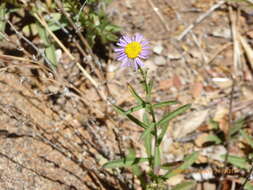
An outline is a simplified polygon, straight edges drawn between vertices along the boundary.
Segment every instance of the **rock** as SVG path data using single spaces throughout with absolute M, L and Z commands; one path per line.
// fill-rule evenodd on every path
M 217 78 L 212 78 L 212 81 L 218 86 L 223 89 L 231 87 L 233 82 L 232 81 L 231 79 L 227 78 L 221 78 L 215 77 Z
M 157 65 L 165 65 L 166 63 L 166 59 L 162 56 L 156 56 L 154 59 L 154 63 Z
M 169 53 L 168 55 L 167 53 L 167 58 L 171 60 L 178 60 L 182 58 L 182 56 L 178 53 Z
M 159 55 L 161 54 L 164 48 L 163 47 L 161 44 L 158 44 L 154 46 L 153 51 L 155 53 Z
M 215 37 L 223 38 L 227 39 L 231 39 L 232 38 L 232 34 L 230 29 L 228 28 L 218 28 L 214 31 L 213 31 L 211 35 Z

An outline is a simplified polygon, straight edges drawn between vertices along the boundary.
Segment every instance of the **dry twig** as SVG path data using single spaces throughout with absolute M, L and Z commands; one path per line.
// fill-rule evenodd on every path
M 179 41 L 183 39 L 190 31 L 200 23 L 214 11 L 226 2 L 222 0 L 223 1 L 220 1 L 216 4 L 211 7 L 207 12 L 199 16 L 195 21 L 195 22 L 188 26 L 177 38 L 178 41 L 179 39 Z
M 234 69 L 236 76 L 242 76 L 242 68 L 240 60 L 240 48 L 238 38 L 238 34 L 236 20 L 236 16 L 233 11 L 231 6 L 230 8 L 229 6 L 229 14 L 231 22 L 231 26 L 233 41 L 233 55 Z
M 156 7 L 152 1 L 153 0 L 148 0 L 148 2 L 152 8 L 159 18 L 167 31 L 170 31 L 169 26 L 168 26 L 166 21 L 160 11 L 158 7 Z

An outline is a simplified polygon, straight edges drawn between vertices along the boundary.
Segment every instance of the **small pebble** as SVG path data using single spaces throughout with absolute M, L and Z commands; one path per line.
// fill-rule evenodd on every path
M 154 59 L 154 63 L 157 65 L 165 65 L 166 63 L 166 59 L 162 56 L 156 56 Z
M 163 50 L 163 46 L 160 44 L 156 45 L 153 49 L 153 52 L 159 55 L 161 54 Z

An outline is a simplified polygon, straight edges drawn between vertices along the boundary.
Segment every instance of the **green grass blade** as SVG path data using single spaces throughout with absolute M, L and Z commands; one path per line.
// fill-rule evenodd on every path
M 158 144 L 160 145 L 165 135 L 169 125 L 168 122 L 168 121 L 164 123 L 163 123 L 162 127 L 161 125 L 162 130 L 159 136 L 158 137 Z
M 151 153 L 152 155 L 152 135 L 153 134 L 149 133 L 144 137 L 143 136 L 144 141 L 144 145 L 146 150 L 147 156 L 151 158 L 152 157 Z M 148 125 L 150 125 L 151 122 L 148 117 L 147 111 L 145 111 L 143 115 L 143 122 Z
M 212 129 L 219 129 L 220 127 L 219 128 L 219 123 L 218 122 L 213 120 L 214 119 L 210 119 L 209 121 L 209 125 L 211 125 Z
M 172 171 L 167 172 L 163 177 L 163 178 L 167 179 L 173 176 L 179 174 L 177 173 L 185 172 L 183 171 L 187 169 L 198 159 L 199 153 L 200 152 L 195 152 L 189 155 L 184 158 L 184 163 L 182 164 L 174 170 Z
M 136 111 L 138 111 L 145 108 L 145 106 L 143 105 L 139 105 L 137 106 L 136 106 L 132 108 L 130 108 L 127 112 L 126 110 L 125 114 L 130 114 Z
M 146 151 L 148 157 L 151 157 L 152 151 L 152 134 L 151 133 L 147 134 L 144 138 L 143 136 L 144 140 L 144 144 Z
M 228 159 L 227 161 L 233 165 L 240 168 L 244 169 L 248 169 L 249 165 L 246 159 L 247 158 L 232 155 L 228 155 Z M 225 159 L 225 156 L 227 155 L 225 155 L 220 156 L 224 159 Z
M 144 85 L 146 86 L 146 97 L 149 98 L 147 99 L 151 101 L 151 95 L 153 84 L 153 80 L 151 80 L 147 83 L 149 84 Z
M 144 140 L 147 135 L 153 135 L 151 134 L 153 130 L 155 125 L 154 124 L 150 124 L 152 125 L 148 126 L 148 128 L 146 128 L 144 132 L 142 134 L 140 138 L 142 140 Z
M 243 118 L 241 119 L 240 119 L 235 122 L 234 123 L 232 127 L 229 131 L 229 133 L 230 137 L 236 133 L 243 127 L 245 123 L 245 119 Z
M 128 150 L 129 152 L 126 158 L 129 159 L 135 159 L 136 158 L 136 154 L 135 150 L 131 148 L 131 149 Z
M 183 170 L 187 169 L 198 159 L 199 153 L 200 152 L 193 152 L 193 153 L 189 155 L 184 158 L 184 163 L 180 166 L 178 167 Z
M 159 146 L 155 146 L 155 150 L 154 161 L 154 167 L 155 171 L 156 169 L 160 169 L 161 162 L 160 153 L 160 147 Z
M 154 109 L 155 108 L 159 108 L 171 105 L 177 104 L 180 102 L 176 101 L 166 101 L 158 103 L 152 105 Z
M 36 25 L 37 30 L 40 37 L 46 47 L 49 46 L 50 46 L 50 42 L 48 38 L 46 29 L 42 27 L 40 23 L 37 22 Z
M 138 164 L 145 162 L 149 160 L 148 158 L 140 158 L 136 157 L 138 158 L 124 158 L 116 160 L 110 161 L 103 165 L 103 168 L 112 168 L 127 167 Z
M 247 134 L 244 130 L 240 130 L 240 132 L 244 139 L 246 139 L 247 143 L 253 148 L 253 140 L 252 136 L 247 135 Z
M 56 51 L 54 45 L 52 44 L 45 49 L 45 54 L 48 59 L 52 65 L 50 66 L 53 66 L 54 69 L 57 65 L 57 61 L 55 51 Z
M 133 165 L 132 168 L 132 173 L 136 176 L 138 177 L 142 175 L 142 171 L 140 167 L 137 165 Z
M 221 144 L 222 142 L 222 141 L 217 135 L 212 134 L 208 135 L 207 140 L 207 141 L 212 142 L 214 142 L 216 144 Z
M 188 110 L 191 106 L 191 104 L 187 104 L 177 109 L 176 110 L 169 113 L 164 116 L 157 124 L 157 126 L 160 126 L 174 118 Z
M 136 100 L 138 104 L 142 104 L 140 105 L 145 104 L 145 102 L 138 94 L 130 84 L 128 84 L 128 87 L 130 92 Z
M 244 188 L 246 189 L 244 190 L 253 190 L 253 185 L 249 182 L 247 182 Z
M 125 116 L 136 124 L 145 129 L 149 127 L 148 125 L 142 122 L 136 118 L 132 115 L 130 114 L 126 114 L 128 113 L 121 108 L 115 105 L 112 106 L 115 108 L 116 112 L 117 111 L 121 114 Z

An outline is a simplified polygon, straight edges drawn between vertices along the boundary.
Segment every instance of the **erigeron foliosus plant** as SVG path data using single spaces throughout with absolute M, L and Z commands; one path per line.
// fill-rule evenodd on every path
M 113 105 L 116 110 L 121 114 L 125 116 L 138 126 L 144 129 L 143 133 L 141 135 L 140 139 L 144 144 L 146 153 L 146 157 L 137 157 L 135 150 L 130 150 L 128 155 L 125 157 L 120 159 L 107 162 L 103 167 L 106 168 L 115 168 L 126 167 L 132 169 L 132 173 L 138 177 L 141 183 L 142 188 L 151 190 L 152 189 L 167 189 L 164 182 L 171 177 L 188 168 L 191 164 L 195 162 L 198 156 L 197 151 L 185 158 L 183 164 L 176 168 L 168 167 L 168 165 L 162 163 L 161 156 L 162 151 L 161 146 L 168 128 L 170 121 L 190 108 L 190 104 L 184 105 L 169 113 L 164 114 L 162 118 L 158 120 L 155 113 L 156 109 L 179 103 L 176 101 L 166 101 L 158 103 L 152 103 L 152 91 L 153 81 L 147 79 L 147 72 L 142 69 L 143 64 L 142 60 L 148 58 L 149 52 L 148 41 L 144 40 L 143 35 L 137 34 L 132 37 L 124 36 L 120 38 L 117 44 L 120 47 L 115 49 L 117 56 L 117 60 L 122 62 L 122 67 L 133 65 L 136 71 L 140 73 L 141 77 L 140 81 L 145 93 L 145 97 L 141 97 L 130 84 L 128 84 L 130 92 L 138 104 L 128 110 L 125 110 L 120 107 Z M 139 165 L 145 162 L 148 162 L 149 172 L 148 170 L 149 179 L 148 181 L 143 178 L 144 173 Z M 132 115 L 132 113 L 142 109 L 144 110 L 143 120 L 140 120 Z M 192 185 L 192 183 L 186 182 L 186 184 L 179 184 L 184 186 Z M 164 172 L 160 172 L 163 170 L 168 170 Z

